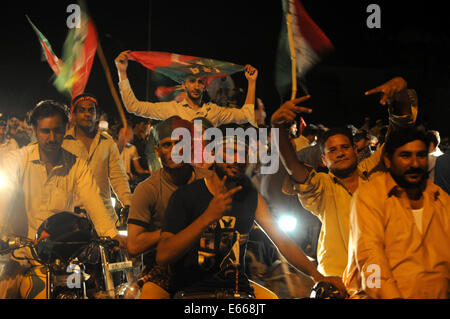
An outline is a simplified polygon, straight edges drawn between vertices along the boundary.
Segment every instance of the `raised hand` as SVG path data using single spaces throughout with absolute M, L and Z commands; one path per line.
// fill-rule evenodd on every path
M 115 62 L 117 69 L 120 72 L 126 72 L 128 65 L 128 56 L 131 51 L 132 50 L 129 50 L 121 52 L 117 57 L 116 56 Z
M 365 95 L 369 95 L 381 92 L 382 96 L 380 100 L 380 104 L 384 105 L 388 104 L 389 105 L 394 101 L 398 101 L 403 100 L 408 98 L 407 93 L 407 82 L 401 77 L 396 77 L 385 83 L 364 93 Z
M 300 103 L 310 98 L 310 94 L 306 96 L 287 101 L 272 115 L 271 119 L 271 123 L 276 125 L 288 123 L 294 121 L 298 113 L 311 113 L 312 109 L 305 107 L 297 106 L 296 104 Z
M 256 81 L 258 74 L 258 70 L 252 66 L 248 64 L 244 67 L 245 69 L 245 75 L 248 81 Z
M 221 179 L 216 189 L 216 193 L 210 203 L 206 211 L 205 211 L 211 219 L 212 222 L 216 221 L 222 217 L 225 213 L 231 210 L 232 206 L 232 196 L 237 192 L 242 189 L 242 186 L 238 186 L 231 189 L 232 190 L 227 190 L 225 185 L 227 177 L 226 176 L 222 179 Z

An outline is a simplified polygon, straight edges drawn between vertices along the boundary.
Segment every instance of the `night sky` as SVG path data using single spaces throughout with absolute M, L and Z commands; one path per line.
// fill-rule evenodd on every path
M 305 84 L 313 98 L 309 104 L 315 112 L 305 117 L 307 122 L 322 123 L 328 126 L 343 124 L 361 125 L 365 116 L 371 116 L 372 126 L 377 118 L 386 118 L 386 110 L 377 104 L 377 97 L 365 97 L 364 92 L 396 76 L 403 76 L 418 93 L 420 106 L 419 121 L 428 128 L 439 130 L 444 137 L 450 135 L 447 123 L 450 113 L 448 105 L 450 98 L 450 25 L 447 11 L 442 1 L 413 2 L 399 1 L 304 1 L 303 5 L 313 19 L 333 42 L 335 49 L 307 74 Z M 90 0 L 87 5 L 98 30 L 100 40 L 116 84 L 117 74 L 113 60 L 122 50 L 155 50 L 217 59 L 244 65 L 248 63 L 258 68 L 257 96 L 263 100 L 269 117 L 280 104 L 280 98 L 274 86 L 274 72 L 277 41 L 281 25 L 281 1 L 244 0 L 212 1 L 168 1 L 130 0 L 121 2 Z M 0 21 L 2 36 L 0 91 L 0 113 L 16 112 L 22 115 L 42 99 L 54 99 L 67 103 L 66 97 L 57 92 L 52 83 L 52 72 L 47 63 L 40 61 L 41 49 L 36 36 L 25 18 L 26 13 L 51 43 L 56 54 L 62 56 L 62 47 L 68 31 L 66 24 L 68 5 L 77 1 L 16 1 L 6 5 L 2 2 L 2 17 Z M 117 113 L 100 61 L 96 56 L 86 91 L 94 93 L 99 99 L 102 108 L 115 117 Z M 145 100 L 149 91 L 149 99 L 155 101 L 153 85 L 146 89 L 146 69 L 134 62 L 130 62 L 128 73 L 132 87 L 138 99 Z M 382 29 L 369 29 L 366 25 L 367 7 L 372 2 L 381 6 Z M 236 85 L 245 89 L 247 84 L 245 76 L 241 73 L 233 76 Z

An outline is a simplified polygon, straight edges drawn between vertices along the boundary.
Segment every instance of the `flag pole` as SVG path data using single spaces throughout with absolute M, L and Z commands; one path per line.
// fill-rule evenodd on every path
M 117 92 L 113 83 L 110 70 L 107 63 L 100 41 L 98 42 L 97 53 L 103 67 L 107 80 L 109 87 L 117 108 L 123 124 L 123 126 L 126 132 L 127 126 L 127 122 L 124 111 Z
M 290 2 L 289 0 L 287 4 L 288 6 L 286 16 L 288 35 L 289 44 L 291 57 L 291 63 L 292 85 L 292 91 L 291 100 L 295 99 L 296 98 L 297 90 L 297 83 L 296 56 L 292 26 L 292 19 L 290 11 Z

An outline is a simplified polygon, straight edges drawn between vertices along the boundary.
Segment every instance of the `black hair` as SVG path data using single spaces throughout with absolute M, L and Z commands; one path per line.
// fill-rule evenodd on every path
M 303 130 L 302 135 L 306 137 L 312 135 L 318 136 L 319 129 L 316 125 L 312 124 L 308 124 Z
M 76 105 L 78 102 L 80 100 L 85 97 L 93 98 L 92 99 L 96 101 L 94 102 L 95 108 L 97 113 L 100 113 L 97 99 L 93 94 L 89 93 L 83 93 L 76 96 L 76 97 L 72 99 L 71 103 L 72 107 L 72 111 L 75 112 L 76 106 Z
M 424 130 L 420 129 L 416 127 L 409 127 L 407 128 L 400 128 L 391 131 L 386 138 L 384 149 L 386 154 L 390 157 L 394 154 L 395 150 L 404 145 L 411 142 L 416 140 L 420 140 L 425 143 L 428 152 L 430 142 L 425 133 Z
M 143 123 L 147 124 L 151 124 L 151 120 L 148 118 L 138 116 L 134 116 L 132 120 L 131 119 L 132 125 L 132 127 L 135 128 L 138 124 Z
M 352 131 L 350 128 L 346 127 L 335 127 L 330 129 L 323 133 L 323 134 L 319 139 L 318 143 L 321 150 L 324 155 L 324 146 L 327 140 L 331 137 L 337 135 L 343 135 L 347 137 L 352 146 L 354 145 Z
M 368 140 L 370 139 L 370 135 L 368 130 L 366 129 L 360 129 L 358 130 L 357 130 L 353 137 L 354 142 L 356 142 L 362 139 Z
M 113 139 L 118 139 L 120 130 L 124 127 L 123 122 L 121 122 L 119 123 L 113 124 L 111 127 L 112 135 Z M 127 123 L 127 127 L 131 127 L 131 124 L 128 120 Z
M 223 124 L 217 127 L 222 133 L 224 139 L 227 135 L 227 129 L 229 128 L 234 130 L 238 129 L 242 129 L 245 131 L 244 132 L 252 128 L 256 130 L 256 137 L 254 138 L 258 139 L 258 129 L 255 127 L 251 125 L 242 125 L 234 123 L 230 123 L 226 124 Z M 252 145 L 252 143 L 256 142 L 252 137 L 251 135 L 246 135 L 245 137 L 245 141 L 241 141 L 246 144 L 246 151 L 248 151 L 249 145 Z
M 53 100 L 43 100 L 36 105 L 30 114 L 30 122 L 33 127 L 37 127 L 37 121 L 40 119 L 54 116 L 59 115 L 64 123 L 67 124 L 69 120 L 69 115 L 67 107 L 65 105 Z
M 380 128 L 379 133 L 377 137 L 378 141 L 378 144 L 381 145 L 384 143 L 385 143 L 387 132 L 388 134 L 389 126 L 385 125 Z

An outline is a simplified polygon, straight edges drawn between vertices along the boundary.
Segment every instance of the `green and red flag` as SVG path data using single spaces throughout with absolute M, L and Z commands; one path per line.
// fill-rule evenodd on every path
M 80 3 L 81 9 L 80 26 L 70 30 L 64 44 L 62 59 L 64 63 L 62 70 L 57 76 L 54 82 L 57 89 L 61 92 L 67 93 L 73 98 L 83 93 L 86 86 L 95 56 L 98 44 L 98 38 L 96 29 L 92 20 L 83 8 L 83 2 Z
M 298 0 L 282 0 L 283 15 L 276 60 L 276 68 L 275 83 L 282 99 L 286 96 L 292 82 L 293 67 L 293 63 L 296 63 L 295 73 L 296 78 L 302 78 L 315 64 L 319 62 L 322 56 L 332 50 L 333 46 L 331 42 L 324 33 L 311 18 Z M 291 36 L 291 41 L 289 41 L 289 31 L 292 30 Z M 292 18 L 290 24 L 288 17 Z
M 215 78 L 232 74 L 238 72 L 243 71 L 244 67 L 233 63 L 198 57 L 182 55 L 167 52 L 147 51 L 134 51 L 129 54 L 129 59 L 137 62 L 149 69 L 165 76 L 178 83 L 182 83 L 188 76 L 205 77 L 210 81 Z
M 27 16 L 29 22 L 36 33 L 42 47 L 43 55 L 43 60 L 46 59 L 55 74 L 54 84 L 58 91 L 67 94 L 72 98 L 83 93 L 86 86 L 95 56 L 98 44 L 97 32 L 93 22 L 86 11 L 84 2 L 80 1 L 80 26 L 70 30 L 64 44 L 62 59 L 60 59 L 55 55 L 49 42 L 46 38 L 36 27 Z
M 41 45 L 42 51 L 42 61 L 46 60 L 53 71 L 57 76 L 61 71 L 63 64 L 61 60 L 56 55 L 53 51 L 53 50 L 49 42 L 46 37 L 42 34 L 32 22 L 28 16 L 26 16 L 27 19 L 30 24 L 35 32 L 38 38 Z

